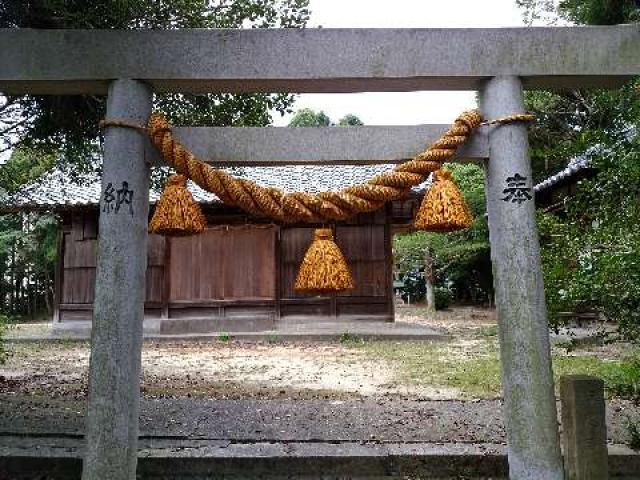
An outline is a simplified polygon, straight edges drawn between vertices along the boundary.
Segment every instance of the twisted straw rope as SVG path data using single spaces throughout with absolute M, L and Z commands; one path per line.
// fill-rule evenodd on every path
M 348 187 L 338 192 L 323 192 L 315 194 L 300 192 L 286 193 L 279 189 L 260 186 L 251 180 L 235 177 L 211 166 L 197 158 L 172 136 L 171 127 L 161 113 L 152 113 L 146 128 L 116 119 L 106 119 L 101 122 L 101 127 L 115 126 L 133 128 L 147 133 L 167 163 L 205 190 L 216 195 L 226 204 L 238 207 L 254 215 L 271 218 L 281 222 L 305 222 L 318 223 L 349 218 L 359 213 L 376 211 L 387 202 L 405 198 L 412 188 L 424 182 L 431 173 L 441 168 L 442 164 L 455 155 L 458 147 L 464 143 L 475 129 L 482 125 L 502 124 L 533 120 L 532 115 L 519 114 L 483 123 L 478 110 L 463 112 L 456 120 L 453 125 L 442 137 L 412 159 L 398 165 L 394 169 L 376 176 L 364 183 Z
M 221 170 L 212 167 L 197 158 L 172 137 L 171 130 L 165 118 L 157 113 L 152 114 L 148 124 L 148 131 L 152 142 L 160 151 L 164 159 L 180 173 L 189 178 L 206 191 L 213 193 L 228 205 L 239 207 L 254 215 L 272 218 L 281 222 L 320 222 L 346 219 L 358 213 L 376 211 L 386 202 L 403 198 L 408 194 L 411 188 L 424 182 L 430 173 L 439 169 L 443 163 L 454 155 L 457 148 L 465 142 L 470 134 L 482 122 L 478 111 L 468 111 L 459 116 L 452 127 L 441 138 L 411 160 L 396 166 L 393 170 L 376 176 L 365 183 L 348 187 L 338 192 L 325 192 L 314 194 L 299 192 L 287 193 L 275 188 L 263 187 L 250 180 L 235 177 Z

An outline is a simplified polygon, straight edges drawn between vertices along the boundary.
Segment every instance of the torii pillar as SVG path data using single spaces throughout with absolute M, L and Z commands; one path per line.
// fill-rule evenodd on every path
M 148 139 L 133 129 L 107 127 L 105 133 L 95 290 L 89 380 L 89 400 L 86 421 L 86 450 L 82 476 L 83 480 L 132 480 L 136 478 L 142 335 L 147 251 L 150 170 L 145 158 Z M 107 117 L 124 120 L 139 125 L 146 124 L 152 108 L 152 93 L 148 86 L 138 81 L 124 79 L 112 81 L 109 90 L 107 104 Z
M 564 480 L 551 364 L 550 347 L 539 244 L 533 195 L 532 175 L 526 126 L 520 123 L 489 126 L 489 160 L 486 164 L 486 195 L 495 291 L 498 316 L 505 421 L 507 434 L 510 480 Z M 517 76 L 504 76 L 487 80 L 481 91 L 481 105 L 484 118 L 489 120 L 524 112 L 522 83 Z

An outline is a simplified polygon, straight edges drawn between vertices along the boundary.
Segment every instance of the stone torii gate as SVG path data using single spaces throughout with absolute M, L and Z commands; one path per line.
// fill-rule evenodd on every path
M 631 25 L 610 27 L 486 29 L 266 30 L 97 31 L 63 30 L 52 31 L 0 29 L 0 91 L 9 94 L 108 94 L 107 116 L 143 125 L 151 112 L 153 92 L 343 92 L 439 90 L 480 90 L 482 114 L 487 120 L 523 112 L 523 89 L 566 89 L 578 87 L 616 87 L 640 72 L 640 28 Z M 487 202 L 499 328 L 510 475 L 511 479 L 559 480 L 563 478 L 538 240 L 533 201 L 503 201 L 508 177 L 523 176 L 524 188 L 532 188 L 526 126 L 512 124 L 484 128 L 462 152 L 462 157 L 485 160 Z M 132 208 L 100 215 L 97 271 L 91 353 L 86 455 L 83 470 L 83 479 L 135 479 L 137 456 L 138 415 L 148 211 L 149 163 L 157 157 L 146 138 L 134 130 L 108 127 L 105 134 L 102 190 L 121 188 L 126 181 Z M 415 127 L 354 127 L 350 129 L 296 129 L 295 136 L 285 129 L 224 128 L 175 130 L 188 148 L 217 164 L 262 165 L 305 163 L 374 163 L 407 160 L 447 128 L 443 126 Z

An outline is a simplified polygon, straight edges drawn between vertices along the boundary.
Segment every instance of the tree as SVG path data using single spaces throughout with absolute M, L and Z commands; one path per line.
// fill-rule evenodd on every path
M 434 298 L 438 288 L 446 288 L 459 300 L 467 299 L 474 302 L 485 301 L 492 301 L 493 294 L 491 268 L 489 253 L 488 228 L 485 214 L 486 210 L 484 194 L 484 171 L 474 164 L 447 164 L 446 168 L 450 169 L 456 182 L 475 217 L 471 227 L 467 230 L 445 234 L 424 232 L 416 232 L 409 234 L 396 236 L 394 240 L 394 251 L 396 264 L 403 275 L 418 271 L 426 272 L 428 279 L 434 286 Z M 426 282 L 424 290 L 426 296 Z
M 561 94 L 546 92 L 528 93 L 525 98 L 527 107 L 539 120 L 532 129 L 530 138 L 535 172 L 541 178 L 565 166 L 568 160 L 576 155 L 588 153 L 596 173 L 593 178 L 579 182 L 577 194 L 567 202 L 563 215 L 538 214 L 547 302 L 552 326 L 562 325 L 562 312 L 597 311 L 607 319 L 618 323 L 621 334 L 629 338 L 640 338 L 640 236 L 637 228 L 631 228 L 640 221 L 640 167 L 640 144 L 637 127 L 640 123 L 640 84 L 637 79 L 618 90 L 578 90 Z M 576 23 L 595 24 L 627 23 L 640 20 L 637 2 L 605 0 L 560 0 L 556 13 L 559 17 Z M 531 9 L 535 1 L 520 1 Z
M 315 112 L 312 109 L 306 108 L 297 111 L 287 126 L 292 127 L 322 127 L 331 126 L 332 122 L 328 116 L 323 111 Z
M 308 0 L 183 0 L 171 2 L 151 0 L 103 0 L 88 2 L 84 0 L 1 0 L 0 5 L 0 28 L 73 28 L 128 29 L 233 28 L 259 28 L 272 27 L 299 28 L 305 26 L 309 18 Z M 67 164 L 73 171 L 95 169 L 100 135 L 98 123 L 105 115 L 105 98 L 90 96 L 45 96 L 30 95 L 5 97 L 0 102 L 0 128 L 1 136 L 0 151 L 9 150 L 18 145 L 39 146 L 57 150 L 62 153 L 58 162 Z M 294 100 L 294 96 L 284 94 L 224 95 L 196 95 L 162 94 L 155 96 L 155 108 L 164 112 L 172 122 L 210 126 L 242 125 L 263 126 L 271 123 L 271 112 L 275 110 L 281 114 L 289 112 Z
M 522 9 L 524 22 L 528 25 L 541 22 L 547 24 L 555 24 L 559 20 L 567 21 L 578 24 L 601 25 L 613 25 L 637 21 L 640 16 L 640 6 L 638 0 L 516 0 L 516 4 Z
M 341 118 L 337 124 L 332 121 L 323 111 L 316 112 L 308 107 L 297 111 L 289 123 L 289 127 L 314 127 L 339 126 L 360 126 L 365 124 L 356 115 L 352 114 L 348 114 Z
M 360 119 L 360 118 L 352 114 L 347 114 L 339 120 L 338 125 L 339 126 L 361 126 L 365 124 Z
M 50 213 L 13 213 L 0 216 L 0 309 L 5 315 L 33 317 L 44 310 L 51 314 L 53 294 L 53 275 L 56 258 L 58 223 L 56 216 Z M 55 161 L 55 154 L 26 148 L 17 148 L 6 163 L 0 167 L 0 191 L 7 193 L 14 193 L 23 185 L 37 180 L 45 172 L 51 168 Z

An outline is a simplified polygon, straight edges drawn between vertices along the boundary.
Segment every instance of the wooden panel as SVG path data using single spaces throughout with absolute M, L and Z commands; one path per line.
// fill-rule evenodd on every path
M 71 215 L 71 236 L 70 238 L 74 241 L 83 241 L 83 235 L 84 225 L 83 227 L 84 220 L 82 212 L 73 212 Z
M 336 229 L 336 241 L 343 252 L 352 271 L 356 286 L 353 290 L 338 294 L 339 296 L 348 297 L 358 296 L 363 297 L 382 297 L 386 296 L 387 275 L 391 273 L 387 271 L 385 252 L 386 248 L 385 241 L 385 225 L 368 225 L 348 226 L 338 225 Z
M 66 234 L 64 239 L 66 243 L 64 251 L 64 264 L 65 268 L 91 267 L 95 267 L 96 263 L 96 258 L 97 240 L 90 240 L 78 241 L 74 240 L 73 233 L 71 234 Z
M 150 234 L 148 237 L 148 245 L 147 266 L 164 266 L 165 242 L 165 238 L 160 235 Z
M 170 301 L 190 300 L 194 301 L 232 299 L 275 299 L 275 228 L 257 228 L 248 226 L 225 229 L 212 228 L 195 237 L 175 238 L 171 243 L 171 259 L 170 272 L 171 278 Z
M 83 216 L 76 216 L 70 233 L 65 233 L 63 239 L 63 260 L 60 286 L 60 304 L 73 304 L 92 303 L 94 298 L 96 257 L 97 257 L 97 240 L 93 239 L 78 240 L 83 231 L 84 220 L 92 218 L 89 213 Z M 165 240 L 162 236 L 150 235 L 149 240 L 147 277 L 145 288 L 145 302 L 161 302 L 164 288 L 164 248 Z
M 67 309 L 60 307 L 60 322 L 86 321 L 90 321 L 92 318 L 92 310 L 89 308 L 82 310 L 73 310 Z
M 224 253 L 228 263 L 224 270 L 224 298 L 242 298 L 271 299 L 275 297 L 275 228 L 252 228 L 248 227 L 244 229 L 231 229 L 225 233 L 226 240 Z
M 194 294 L 194 271 L 193 267 L 200 259 L 195 257 L 199 252 L 199 245 L 198 236 L 193 237 L 176 237 L 172 239 L 170 244 L 171 252 L 170 251 L 171 262 L 169 268 L 169 274 L 171 278 L 170 292 L 169 299 L 184 300 L 197 298 Z
M 92 212 L 88 212 L 84 214 L 83 225 L 83 240 L 93 240 L 97 239 L 98 233 L 98 215 Z
M 61 303 L 76 304 L 89 304 L 93 302 L 95 282 L 95 268 L 91 267 L 78 267 L 74 268 L 65 268 L 62 288 Z
M 304 299 L 299 299 L 299 301 L 294 303 L 283 303 L 281 306 L 281 317 L 296 316 L 305 316 L 309 315 L 316 316 L 332 316 L 331 299 L 328 298 L 321 302 L 305 302 Z
M 194 257 L 197 263 L 194 267 L 194 276 L 196 276 L 197 280 L 193 287 L 192 293 L 190 298 L 206 300 L 207 299 L 225 299 L 225 290 L 224 273 L 226 268 L 233 268 L 233 259 L 229 258 L 229 253 L 226 249 L 226 231 L 217 229 L 209 229 L 196 238 L 197 246 L 195 246 Z
M 292 298 L 303 298 L 311 296 L 306 294 L 301 294 L 294 291 L 295 280 L 302 260 L 313 238 L 314 227 L 296 227 L 294 228 L 281 228 L 280 252 L 281 258 L 281 296 L 283 299 Z
M 145 288 L 145 302 L 152 302 L 161 303 L 163 299 L 164 279 L 164 270 L 162 266 L 148 266 L 146 271 Z

